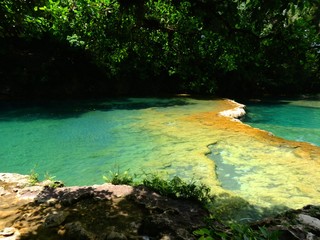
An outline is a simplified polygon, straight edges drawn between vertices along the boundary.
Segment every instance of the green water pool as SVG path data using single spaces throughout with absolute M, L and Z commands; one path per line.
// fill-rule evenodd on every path
M 32 170 L 38 173 L 42 179 L 45 174 L 53 176 L 69 185 L 82 185 L 103 183 L 102 176 L 109 171 L 124 171 L 128 169 L 136 173 L 144 171 L 159 171 L 168 168 L 169 174 L 176 174 L 186 178 L 193 176 L 188 164 L 174 167 L 173 163 L 175 156 L 178 160 L 177 154 L 188 155 L 188 150 L 178 145 L 188 141 L 175 134 L 170 135 L 169 130 L 178 125 L 176 119 L 198 111 L 210 111 L 216 104 L 212 101 L 198 100 L 186 98 L 155 99 L 147 98 L 128 98 L 94 101 L 62 102 L 40 102 L 26 103 L 18 102 L 2 103 L 0 107 L 0 172 L 16 172 L 28 175 Z M 153 129 L 149 128 L 152 124 L 157 126 Z
M 296 141 L 308 142 L 320 146 L 320 100 L 285 100 L 271 101 L 256 103 L 246 103 L 247 107 L 247 114 L 244 122 L 250 125 L 270 132 L 277 136 Z
M 180 97 L 178 98 L 133 98 L 67 102 L 1 102 L 0 107 L 0 172 L 12 172 L 27 174 L 33 169 L 43 179 L 46 173 L 62 181 L 67 185 L 85 185 L 100 184 L 104 182 L 102 176 L 111 171 L 129 171 L 136 174 L 155 173 L 168 177 L 178 176 L 185 180 L 199 181 L 211 187 L 214 193 L 235 195 L 255 206 L 274 209 L 290 207 L 297 208 L 310 204 L 319 204 L 320 194 L 320 174 L 313 170 L 320 167 L 320 155 L 312 154 L 312 160 L 304 157 L 304 152 L 295 152 L 300 149 L 276 140 L 261 136 L 261 131 L 255 130 L 238 122 L 231 122 L 226 118 L 219 116 L 218 112 L 236 106 L 221 100 L 205 100 Z M 297 101 L 248 104 L 246 123 L 261 128 L 288 139 L 307 141 L 319 145 L 319 101 Z M 297 135 L 293 135 L 285 130 L 293 131 Z

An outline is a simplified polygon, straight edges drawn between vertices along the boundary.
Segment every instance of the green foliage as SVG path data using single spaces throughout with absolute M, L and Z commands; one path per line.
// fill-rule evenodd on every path
M 44 38 L 49 37 L 90 54 L 109 80 L 104 83 L 120 93 L 160 91 L 184 91 L 202 93 L 218 93 L 226 95 L 261 93 L 294 93 L 304 89 L 310 91 L 320 89 L 320 62 L 319 5 L 316 0 L 298 1 L 279 0 L 275 1 L 242 0 L 230 1 L 195 1 L 185 0 L 181 1 L 153 0 L 138 1 L 76 0 L 2 0 L 0 4 L 0 16 L 2 20 L 0 27 L 0 38 L 9 38 L 16 37 L 25 39 Z
M 103 176 L 103 179 L 107 182 L 117 185 L 123 184 L 130 185 L 137 185 L 141 183 L 145 186 L 154 191 L 162 195 L 174 198 L 194 200 L 206 204 L 212 201 L 213 197 L 210 193 L 210 188 L 203 184 L 197 184 L 194 180 L 187 183 L 180 178 L 176 176 L 169 180 L 166 180 L 158 175 L 151 173 L 145 173 L 138 177 L 138 174 L 131 175 L 128 170 L 122 172 L 119 166 L 115 166 L 116 170 L 114 171 L 109 171 L 107 175 Z
M 48 172 L 46 172 L 44 176 L 44 178 L 45 180 L 54 181 L 56 177 L 57 176 L 53 176 Z
M 37 184 L 38 182 L 39 184 L 39 175 L 33 168 L 30 172 L 28 180 L 30 185 L 33 186 Z
M 221 221 L 225 220 L 222 215 L 229 216 L 229 221 L 232 216 L 232 212 L 236 212 L 242 208 L 247 208 L 248 203 L 239 198 L 230 198 L 231 200 L 224 198 L 217 199 L 217 197 L 210 194 L 210 188 L 202 184 L 198 184 L 194 181 L 187 183 L 180 178 L 176 176 L 169 180 L 166 180 L 158 175 L 154 174 L 148 174 L 144 173 L 145 177 L 143 180 L 143 185 L 154 191 L 155 191 L 164 196 L 181 199 L 186 199 L 200 202 L 205 205 L 214 217 L 214 218 L 206 220 L 208 223 L 206 228 L 197 229 L 193 232 L 195 236 L 202 240 L 220 239 L 225 240 L 275 240 L 279 239 L 280 233 L 277 231 L 271 231 L 264 227 L 258 227 L 254 228 L 249 225 L 236 223 L 234 222 L 222 224 Z M 133 185 L 133 181 L 134 177 L 129 174 L 128 171 L 121 172 L 118 166 L 116 172 L 110 171 L 108 176 L 102 176 L 106 181 L 115 184 L 126 184 Z M 219 224 L 211 223 L 217 221 L 221 222 Z
M 133 185 L 133 182 L 134 176 L 132 176 L 129 174 L 129 170 L 122 172 L 121 173 L 119 166 L 117 170 L 118 171 L 109 171 L 108 175 L 103 176 L 103 178 L 106 182 L 111 183 L 115 185 Z
M 194 231 L 194 235 L 198 237 L 199 237 L 200 240 L 218 239 L 227 240 L 278 240 L 281 234 L 277 231 L 271 231 L 269 230 L 265 227 L 258 227 L 258 229 L 254 229 L 247 225 L 239 224 L 230 224 L 230 226 L 223 231 L 212 228 L 204 228 Z
M 147 177 L 143 181 L 143 185 L 155 191 L 164 196 L 167 196 L 175 198 L 194 200 L 204 203 L 210 202 L 214 199 L 210 194 L 210 188 L 202 184 L 196 184 L 196 182 L 192 181 L 189 183 L 184 182 L 182 179 L 176 176 L 169 180 L 165 180 L 154 174 L 148 174 Z

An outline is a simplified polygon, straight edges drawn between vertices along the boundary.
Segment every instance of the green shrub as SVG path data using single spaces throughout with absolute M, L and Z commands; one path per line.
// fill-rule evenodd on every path
M 36 185 L 39 181 L 39 174 L 34 171 L 36 170 L 32 169 L 30 172 L 28 180 L 30 185 L 32 186 Z
M 110 171 L 109 170 L 108 176 L 103 176 L 103 179 L 107 182 L 109 182 L 115 185 L 133 185 L 133 181 L 134 177 L 130 175 L 128 171 L 123 171 L 125 172 L 121 173 L 119 167 L 118 170 L 116 172 Z
M 196 182 L 192 181 L 189 183 L 184 182 L 182 179 L 176 176 L 169 180 L 165 180 L 154 174 L 149 174 L 143 181 L 143 185 L 155 191 L 164 196 L 176 198 L 193 200 L 205 203 L 206 202 L 211 201 L 213 197 L 210 194 L 210 188 L 202 184 L 196 184 Z
M 279 238 L 280 233 L 277 231 L 271 231 L 269 230 L 265 227 L 259 227 L 258 229 L 254 229 L 247 225 L 243 224 L 236 224 L 234 223 L 229 225 L 229 227 L 226 227 L 224 231 L 216 229 L 208 227 L 209 228 L 204 228 L 194 231 L 194 235 L 199 237 L 199 239 L 204 240 L 214 239 L 229 240 L 278 240 Z

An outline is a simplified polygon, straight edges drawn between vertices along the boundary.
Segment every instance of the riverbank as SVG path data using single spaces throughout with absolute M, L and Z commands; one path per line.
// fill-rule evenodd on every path
M 171 167 L 182 170 L 178 174 L 187 174 L 191 171 L 197 174 L 193 178 L 204 183 L 212 188 L 212 193 L 222 197 L 216 212 L 221 217 L 226 214 L 224 210 L 235 211 L 241 210 L 245 215 L 240 217 L 251 220 L 261 218 L 267 215 L 279 213 L 279 209 L 300 209 L 307 205 L 319 205 L 319 193 L 318 184 L 320 180 L 318 172 L 313 170 L 319 168 L 319 148 L 306 143 L 288 141 L 274 136 L 267 132 L 254 128 L 233 119 L 242 116 L 244 106 L 230 100 L 218 100 L 206 103 L 201 112 L 190 109 L 190 114 L 184 114 L 188 108 L 177 111 L 177 107 L 169 108 L 165 112 L 158 108 L 149 108 L 139 112 L 139 118 L 143 119 L 150 124 L 138 123 L 134 126 L 157 134 L 154 139 L 162 141 L 157 146 L 165 146 L 161 152 L 165 158 L 165 169 L 164 162 L 159 161 L 159 155 L 148 156 L 153 162 L 143 162 L 143 166 L 159 169 L 169 174 L 173 174 Z M 171 221 L 179 221 L 180 215 L 176 215 L 175 210 L 166 211 L 167 206 L 158 212 L 158 205 L 149 205 L 148 201 L 158 202 L 150 199 L 141 206 L 140 200 L 133 200 L 138 196 L 130 194 L 124 196 L 125 200 L 117 196 L 108 198 L 109 193 L 117 190 L 97 186 L 85 187 L 71 187 L 58 190 L 49 190 L 59 199 L 42 202 L 35 201 L 33 197 L 43 191 L 47 194 L 49 188 L 28 191 L 22 196 L 32 196 L 30 202 L 15 202 L 17 197 L 16 193 L 20 194 L 26 190 L 17 190 L 15 185 L 9 193 L 5 191 L 7 186 L 1 181 L 1 195 L 6 197 L 1 208 L 4 209 L 2 217 L 5 221 L 1 229 L 15 225 L 21 235 L 27 234 L 28 238 L 34 234 L 52 234 L 52 227 L 44 228 L 44 223 L 49 215 L 53 215 L 62 221 L 60 225 L 54 227 L 55 234 L 64 234 L 67 230 L 72 232 L 67 224 L 73 222 L 79 233 L 83 232 L 89 236 L 97 236 L 100 232 L 92 234 L 83 229 L 90 229 L 95 227 L 103 217 L 95 218 L 90 211 L 95 206 L 99 207 L 94 214 L 99 215 L 101 210 L 104 217 L 108 211 L 120 211 L 119 216 L 128 216 L 131 211 L 142 217 L 133 232 L 143 233 L 149 230 L 140 230 L 146 218 L 163 226 L 163 232 L 151 233 L 162 237 L 174 235 L 176 226 L 170 229 Z M 71 196 L 76 198 L 75 203 L 70 199 L 72 207 L 61 204 L 58 191 L 66 197 Z M 217 159 L 222 163 L 232 165 L 231 172 L 229 168 L 223 173 L 226 181 L 224 182 L 219 171 L 221 167 L 217 165 Z M 93 225 L 86 225 L 82 228 L 76 221 L 85 221 L 87 213 Z M 101 233 L 105 238 L 115 230 L 103 225 L 105 230 Z M 155 214 L 157 219 L 164 215 L 164 223 L 158 222 L 149 216 Z M 192 232 L 195 228 L 189 225 L 181 224 L 187 226 L 188 236 L 193 236 Z M 243 206 L 249 206 L 255 209 L 249 213 Z M 182 139 L 186 140 L 182 149 L 178 143 Z M 132 204 L 137 207 L 132 209 L 121 208 Z M 227 183 L 230 179 L 237 183 L 231 186 Z M 100 203 L 99 195 L 107 198 Z M 193 203 L 185 209 L 193 209 Z M 84 210 L 82 217 L 77 212 Z M 77 189 L 75 194 L 67 195 Z M 55 215 L 55 211 L 64 213 Z M 214 106 L 214 111 L 207 111 Z M 227 110 L 227 115 L 220 114 Z M 133 193 L 141 190 L 132 189 Z M 304 214 L 304 210 L 296 210 Z M 187 151 L 188 155 L 180 154 Z M 96 195 L 96 188 L 100 189 Z M 187 214 L 180 209 L 180 213 Z M 81 196 L 79 201 L 78 196 L 79 192 Z M 203 217 L 208 213 L 204 212 Z
M 53 240 L 84 239 L 92 240 L 103 239 L 183 239 L 198 239 L 194 234 L 194 230 L 203 228 L 227 234 L 233 239 L 232 234 L 243 234 L 216 219 L 209 224 L 206 220 L 209 216 L 209 212 L 202 206 L 194 202 L 167 198 L 149 190 L 143 186 L 133 187 L 125 185 L 117 185 L 107 184 L 84 187 L 63 187 L 60 182 L 45 181 L 30 185 L 30 176 L 7 173 L 0 173 L 0 239 L 8 240 L 39 239 Z M 291 210 L 274 217 L 250 223 L 251 229 L 261 232 L 262 239 L 269 239 L 267 235 L 277 232 L 278 239 L 287 240 L 301 240 L 320 239 L 320 207 L 308 206 L 299 210 Z M 238 227 L 244 231 L 247 227 L 239 225 Z
M 31 186 L 29 176 L 9 173 L 1 173 L 0 178 L 0 239 L 10 240 L 17 239 L 44 239 L 48 240 L 69 239 L 168 239 L 194 239 L 192 232 L 201 227 L 206 226 L 204 221 L 209 212 L 198 204 L 188 201 L 170 199 L 162 196 L 142 186 L 136 187 L 107 184 L 84 187 L 51 187 L 59 182 L 46 181 L 37 183 Z

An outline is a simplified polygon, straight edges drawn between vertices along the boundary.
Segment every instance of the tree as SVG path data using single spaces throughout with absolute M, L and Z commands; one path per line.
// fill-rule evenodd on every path
M 296 93 L 304 89 L 308 91 L 318 90 L 320 86 L 319 33 L 319 5 L 316 0 L 301 1 L 278 0 L 274 1 L 242 0 L 227 1 L 217 0 L 182 0 L 178 1 L 162 0 L 136 0 L 132 1 L 116 0 L 52 0 L 22 1 L 5 0 L 1 3 L 1 13 L 5 20 L 0 29 L 0 38 L 5 39 L 15 37 L 31 41 L 35 39 L 49 39 L 68 45 L 73 49 L 91 57 L 96 65 L 105 73 L 106 83 L 99 82 L 99 86 L 105 85 L 105 89 L 111 89 L 119 94 L 173 92 L 180 91 L 238 96 L 269 93 Z

